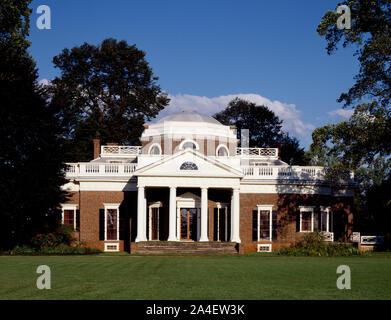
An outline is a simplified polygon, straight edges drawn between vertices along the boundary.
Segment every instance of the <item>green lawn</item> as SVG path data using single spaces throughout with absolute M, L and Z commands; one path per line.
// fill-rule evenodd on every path
M 285 257 L 252 255 L 236 256 L 170 257 L 148 256 L 109 256 L 105 255 L 91 256 L 37 257 L 0 257 L 0 299 L 258 299 L 391 299 L 391 254 L 375 254 L 370 257 L 329 258 L 325 257 Z M 48 265 L 51 269 L 51 290 L 36 289 L 36 268 L 40 265 Z M 336 286 L 337 275 L 336 268 L 342 264 L 350 266 L 352 290 L 339 290 Z

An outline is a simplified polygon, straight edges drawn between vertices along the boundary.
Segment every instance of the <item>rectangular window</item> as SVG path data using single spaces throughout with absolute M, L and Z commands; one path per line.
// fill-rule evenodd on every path
M 71 226 L 75 231 L 77 227 L 77 218 L 78 220 L 77 213 L 77 205 L 75 204 L 63 204 L 61 205 L 62 209 L 62 224 Z
M 117 240 L 117 209 L 107 209 L 106 212 L 106 239 L 109 240 Z
M 273 236 L 273 216 L 272 205 L 258 205 L 258 210 L 254 210 L 252 218 L 253 226 L 252 232 L 253 236 L 253 241 L 272 241 Z M 274 215 L 276 216 L 276 211 Z
M 271 236 L 270 223 L 270 211 L 268 210 L 260 210 L 259 213 L 259 222 L 260 220 L 259 227 L 259 232 L 260 230 L 259 239 L 262 240 L 270 240 Z
M 330 211 L 330 207 L 326 207 L 322 206 L 320 212 L 320 221 L 321 219 L 320 227 L 321 227 L 320 231 L 325 232 L 332 232 L 332 222 L 331 224 L 332 218 L 332 212 Z
M 301 232 L 305 231 L 309 232 L 312 231 L 311 228 L 312 221 L 311 216 L 312 216 L 312 212 L 306 211 L 301 213 L 302 217 Z
M 104 204 L 105 208 L 104 219 L 105 217 L 105 240 L 110 241 L 115 241 L 119 240 L 119 204 Z
M 313 232 L 314 230 L 314 207 L 300 207 L 300 232 Z
M 64 223 L 65 225 L 69 225 L 73 227 L 74 225 L 74 217 L 75 211 L 73 210 L 65 210 L 63 211 L 64 217 Z

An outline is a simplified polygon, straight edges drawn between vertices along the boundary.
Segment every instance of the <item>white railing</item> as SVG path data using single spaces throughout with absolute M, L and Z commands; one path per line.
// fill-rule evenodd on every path
M 140 146 L 101 146 L 101 155 L 104 156 L 136 156 L 142 153 L 141 152 L 142 147 Z
M 68 178 L 79 176 L 103 176 L 101 175 L 110 176 L 132 176 L 134 171 L 136 170 L 137 164 L 135 163 L 120 163 L 116 164 L 110 163 L 102 163 L 98 164 L 94 163 L 68 163 L 65 171 L 67 179 Z
M 278 159 L 278 148 L 236 148 L 236 155 L 239 155 L 248 158 L 252 158 L 263 159 L 261 158 L 268 159 Z
M 360 232 L 352 232 L 352 234 L 350 236 L 350 240 L 351 242 L 360 243 L 360 237 L 361 239 Z
M 268 166 L 242 166 L 242 170 L 244 174 L 246 179 L 287 179 L 310 180 L 325 180 L 325 171 L 323 167 L 306 167 L 294 166 L 290 167 Z
M 332 232 L 328 232 L 324 231 L 320 233 L 322 236 L 323 237 L 323 241 L 333 242 L 334 240 L 334 233 Z
M 378 245 L 383 243 L 384 241 L 384 237 L 380 236 L 361 236 L 361 244 L 366 245 Z

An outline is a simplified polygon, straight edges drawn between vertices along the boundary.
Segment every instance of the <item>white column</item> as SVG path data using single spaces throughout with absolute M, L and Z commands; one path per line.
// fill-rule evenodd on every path
M 146 219 L 145 194 L 145 190 L 144 186 L 139 186 L 138 189 L 138 194 L 137 215 L 137 236 L 135 241 L 138 242 L 143 241 L 147 241 L 146 232 Z
M 235 242 L 240 243 L 239 227 L 240 223 L 240 207 L 239 192 L 239 188 L 234 188 L 232 193 L 231 206 L 231 242 Z
M 176 230 L 176 214 L 177 216 L 176 209 L 176 187 L 170 187 L 169 209 L 169 232 L 168 241 L 177 241 Z
M 208 236 L 208 189 L 204 187 L 202 188 L 201 189 L 201 226 L 200 237 L 199 241 L 209 241 Z

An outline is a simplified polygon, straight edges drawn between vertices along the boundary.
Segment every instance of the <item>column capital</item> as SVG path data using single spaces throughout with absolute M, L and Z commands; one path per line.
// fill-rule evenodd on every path
M 204 190 L 208 190 L 210 188 L 208 187 L 202 187 L 199 189 Z
M 138 184 L 137 187 L 137 188 L 141 189 L 139 188 L 145 188 L 145 185 Z

